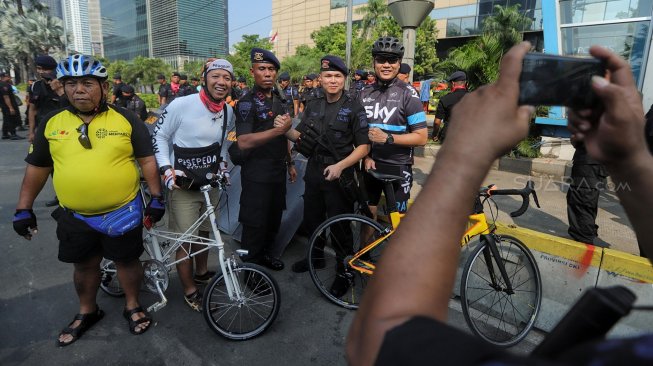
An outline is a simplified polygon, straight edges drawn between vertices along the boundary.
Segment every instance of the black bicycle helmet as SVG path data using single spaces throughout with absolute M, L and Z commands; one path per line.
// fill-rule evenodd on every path
M 399 58 L 402 58 L 404 54 L 404 47 L 398 38 L 385 36 L 387 37 L 379 37 L 374 43 L 372 47 L 372 55 L 374 56 L 378 55 L 395 56 Z

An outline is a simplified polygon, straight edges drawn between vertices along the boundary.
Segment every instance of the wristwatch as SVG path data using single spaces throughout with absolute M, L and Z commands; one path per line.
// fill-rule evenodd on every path
M 388 133 L 386 139 L 385 144 L 392 144 L 394 143 L 394 139 L 392 134 Z

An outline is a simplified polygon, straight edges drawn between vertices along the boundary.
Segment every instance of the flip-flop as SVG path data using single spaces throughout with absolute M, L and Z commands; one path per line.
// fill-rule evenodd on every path
M 149 330 L 152 324 L 152 318 L 147 315 L 140 306 L 130 310 L 124 309 L 123 315 L 128 322 L 130 332 L 135 335 L 140 335 L 144 333 Z M 132 320 L 132 315 L 140 312 L 144 312 L 145 316 L 136 320 Z M 136 329 L 139 325 L 148 321 L 150 322 L 146 327 L 139 332 L 136 331 Z
M 57 338 L 57 343 L 59 347 L 64 347 L 69 345 L 75 342 L 89 329 L 96 323 L 104 317 L 104 312 L 96 304 L 96 311 L 92 313 L 82 314 L 76 314 L 74 320 L 67 327 L 62 330 Z M 72 340 L 68 342 L 63 342 L 58 339 L 63 335 L 72 335 Z M 76 328 L 71 328 L 71 326 L 76 320 L 80 320 L 80 324 Z

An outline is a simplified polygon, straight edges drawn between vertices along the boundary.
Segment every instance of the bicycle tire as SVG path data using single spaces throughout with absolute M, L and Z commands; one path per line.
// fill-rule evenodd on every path
M 491 253 L 489 246 L 485 241 L 481 241 L 471 254 L 464 268 L 460 284 L 461 304 L 465 319 L 472 332 L 486 341 L 499 346 L 506 347 L 513 346 L 525 338 L 533 326 L 541 305 L 542 289 L 540 272 L 532 254 L 522 242 L 513 237 L 495 235 L 497 247 L 509 278 L 513 286 L 514 294 L 509 294 L 505 291 L 506 285 L 497 265 L 493 263 L 492 268 L 498 283 L 494 286 L 490 277 L 490 269 L 486 261 L 488 255 L 496 262 Z
M 385 233 L 384 227 L 377 222 L 363 215 L 351 214 L 343 214 L 329 218 L 318 227 L 309 240 L 308 254 L 307 255 L 311 279 L 319 291 L 328 299 L 338 305 L 348 309 L 357 309 L 361 298 L 370 276 L 350 267 L 348 262 L 352 255 Z M 380 244 L 366 254 L 366 261 L 376 262 L 380 258 L 385 242 Z M 339 296 L 337 291 L 331 291 L 336 285 L 336 279 L 347 283 L 344 293 Z M 342 242 L 348 240 L 341 237 L 351 234 L 352 242 L 352 250 L 347 250 Z M 369 228 L 370 237 L 364 241 L 364 245 L 360 246 L 362 240 L 361 233 L 363 227 Z M 321 243 L 324 243 L 324 249 L 320 252 Z
M 114 262 L 108 259 L 103 258 L 100 265 L 101 279 L 100 283 L 100 287 L 102 291 L 109 295 L 113 297 L 120 297 L 124 296 L 124 291 L 121 286 L 118 279 L 116 266 Z
M 205 289 L 202 306 L 204 317 L 210 328 L 218 334 L 231 340 L 246 340 L 258 336 L 271 326 L 278 314 L 280 306 L 280 293 L 278 283 L 261 266 L 245 263 L 233 269 L 234 276 L 240 285 L 242 300 L 230 299 L 226 287 L 224 274 L 216 275 Z

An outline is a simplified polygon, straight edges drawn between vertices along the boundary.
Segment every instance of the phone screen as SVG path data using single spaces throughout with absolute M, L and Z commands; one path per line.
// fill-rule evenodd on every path
M 594 58 L 584 58 L 533 53 L 529 53 L 524 57 L 520 79 L 520 87 L 519 104 L 554 106 L 565 106 L 575 108 L 587 108 L 595 106 L 600 103 L 591 87 L 591 79 L 593 75 L 605 76 L 605 67 L 602 61 Z

